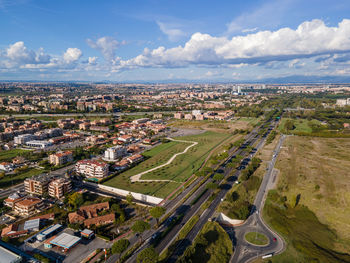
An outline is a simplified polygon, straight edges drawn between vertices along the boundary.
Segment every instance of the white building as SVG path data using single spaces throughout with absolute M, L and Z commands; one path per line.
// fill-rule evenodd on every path
M 48 141 L 42 141 L 32 140 L 34 141 L 30 141 L 26 142 L 26 145 L 30 147 L 35 148 L 44 149 L 50 146 L 52 146 L 52 143 Z
M 336 105 L 341 106 L 345 106 L 350 105 L 350 98 L 346 98 L 348 99 L 337 99 L 336 101 Z
M 29 141 L 33 140 L 35 137 L 34 135 L 30 134 L 21 134 L 23 135 L 19 135 L 15 137 L 14 138 L 14 144 L 19 145 L 24 144 Z
M 197 115 L 201 115 L 202 113 L 202 111 L 200 110 L 192 110 L 192 115 L 195 115 L 193 116 Z
M 77 173 L 79 173 L 85 175 L 86 177 L 101 178 L 108 176 L 108 170 L 109 166 L 106 163 L 94 160 L 82 160 L 77 162 L 75 168 Z
M 140 118 L 142 119 L 137 119 L 132 121 L 132 123 L 137 124 L 145 123 L 149 121 L 151 119 L 147 118 Z
M 127 150 L 126 147 L 120 146 L 115 146 L 110 148 L 109 148 L 105 151 L 104 155 L 104 159 L 107 161 L 115 161 L 120 158 L 126 155 L 127 154 Z
M 6 172 L 10 172 L 13 171 L 14 168 L 12 163 L 5 162 L 1 162 L 3 163 L 0 163 L 0 170 L 2 170 Z

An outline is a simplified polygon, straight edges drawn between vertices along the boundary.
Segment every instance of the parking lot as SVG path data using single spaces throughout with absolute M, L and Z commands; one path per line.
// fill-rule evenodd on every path
M 99 248 L 108 248 L 108 243 L 104 240 L 97 237 L 90 240 L 82 238 L 80 242 L 76 245 L 66 252 L 64 252 L 62 248 L 55 246 L 49 249 L 44 247 L 44 242 L 46 241 L 41 242 L 37 241 L 32 244 L 28 243 L 26 244 L 30 246 L 39 250 L 49 257 L 54 261 L 60 262 L 71 263 L 80 262 L 84 259 L 94 251 Z M 62 233 L 66 233 L 80 237 L 80 233 L 69 228 L 65 228 L 65 229 L 57 234 L 58 236 Z

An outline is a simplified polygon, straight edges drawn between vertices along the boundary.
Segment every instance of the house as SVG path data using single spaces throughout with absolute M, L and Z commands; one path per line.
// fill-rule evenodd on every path
M 179 113 L 175 113 L 174 116 L 175 119 L 180 119 L 184 118 L 184 114 L 181 112 L 177 112 Z
M 43 208 L 43 204 L 42 200 L 38 198 L 28 197 L 24 199 L 15 203 L 14 206 L 14 211 L 20 215 L 27 216 L 34 214 L 37 212 L 40 212 Z
M 133 136 L 129 135 L 123 135 L 119 137 L 118 136 L 118 140 L 122 142 L 128 144 L 126 143 L 130 143 L 133 139 Z
M 105 215 L 101 216 L 100 216 L 93 218 L 84 220 L 84 226 L 87 227 L 91 227 L 89 226 L 94 225 L 98 226 L 113 223 L 115 220 L 115 214 L 113 213 Z
M 19 228 L 18 224 L 12 224 L 7 227 L 3 228 L 1 233 L 1 237 L 7 236 L 11 238 L 14 238 L 22 236 L 27 234 L 28 231 L 26 230 L 19 230 Z
M 142 160 L 143 160 L 143 156 L 139 154 L 134 154 L 136 155 L 133 155 L 129 157 L 126 158 L 131 164 L 136 163 Z
M 82 223 L 86 224 L 84 226 L 89 226 L 93 224 L 98 225 L 110 223 L 111 217 L 98 216 L 98 212 L 104 211 L 110 209 L 109 203 L 107 202 L 103 202 L 105 203 L 101 203 L 85 206 L 80 207 L 76 212 L 70 213 L 68 215 L 69 222 L 72 224 L 77 223 L 81 224 Z M 115 219 L 115 216 L 112 221 L 112 223 Z M 94 220 L 89 220 L 91 219 L 96 219 Z
M 23 200 L 24 197 L 19 193 L 16 192 L 16 193 L 11 194 L 8 198 L 4 200 L 4 205 L 9 207 L 12 208 L 13 208 L 14 204 L 19 201 Z

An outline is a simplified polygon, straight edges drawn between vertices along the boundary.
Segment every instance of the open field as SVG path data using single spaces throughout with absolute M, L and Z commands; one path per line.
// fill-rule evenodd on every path
M 310 120 L 304 119 L 298 119 L 282 118 L 278 128 L 281 131 L 285 131 L 285 124 L 287 120 L 292 120 L 294 124 L 295 128 L 290 132 L 300 132 L 311 133 L 312 131 L 312 129 L 310 125 L 315 124 L 319 125 L 321 122 L 317 120 L 314 119 L 309 121 Z
M 10 150 L 4 150 L 0 151 L 0 162 L 2 162 L 6 161 L 11 162 L 13 158 L 14 158 L 22 153 L 25 153 L 29 151 L 27 150 L 17 149 L 14 149 Z
M 286 140 L 278 159 L 276 166 L 280 171 L 277 189 L 270 192 L 264 211 L 265 218 L 270 225 L 285 237 L 288 245 L 286 250 L 282 255 L 274 257 L 273 262 L 303 262 L 318 258 L 318 262 L 350 262 L 350 247 L 350 225 L 349 221 L 350 207 L 350 182 L 349 178 L 350 162 L 350 139 L 338 138 L 323 138 L 290 136 Z
M 168 161 L 174 154 L 182 151 L 192 143 L 170 142 L 158 146 L 143 154 L 148 157 L 148 159 L 131 169 L 105 182 L 104 184 L 109 186 L 116 187 L 128 190 L 161 197 L 165 197 L 178 187 L 183 182 L 193 174 L 198 169 L 199 169 L 211 150 L 232 135 L 225 133 L 206 132 L 196 135 L 178 137 L 174 139 L 199 142 L 197 145 L 189 149 L 187 153 L 177 156 L 171 164 L 143 175 L 140 179 L 171 180 L 175 182 L 130 182 L 130 177 L 139 173 L 150 169 Z
M 258 118 L 245 118 L 241 117 L 236 119 L 232 121 L 207 120 L 202 121 L 190 120 L 174 120 L 170 122 L 169 121 L 169 126 L 172 127 L 190 128 L 194 128 L 214 131 L 223 132 L 227 132 L 228 130 L 241 129 L 249 129 L 253 127 L 260 119 Z

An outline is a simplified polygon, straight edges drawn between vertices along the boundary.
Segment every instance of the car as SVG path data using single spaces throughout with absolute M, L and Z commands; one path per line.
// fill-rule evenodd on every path
M 275 242 L 278 240 L 274 237 L 273 240 Z

